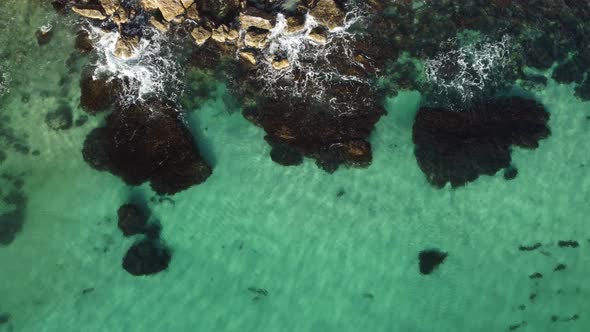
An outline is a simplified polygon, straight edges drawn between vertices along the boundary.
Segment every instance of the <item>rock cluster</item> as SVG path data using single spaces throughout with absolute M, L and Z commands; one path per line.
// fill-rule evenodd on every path
M 142 36 L 141 28 L 136 29 L 143 24 L 148 24 L 165 33 L 175 26 L 185 26 L 197 45 L 202 45 L 208 42 L 230 45 L 241 50 L 242 59 L 256 65 L 253 49 L 261 49 L 267 45 L 267 40 L 277 23 L 276 16 L 280 7 L 279 1 L 267 1 L 261 5 L 258 1 L 244 0 L 141 0 L 137 1 L 115 0 L 56 0 L 53 5 L 62 11 L 69 7 L 77 15 L 101 22 L 101 26 L 106 29 L 118 29 L 119 37 L 114 53 L 118 58 L 133 58 Z M 299 0 L 289 12 L 287 31 L 291 33 L 303 33 L 307 12 L 310 19 L 329 30 L 336 30 L 344 24 L 345 14 L 343 6 L 337 0 Z M 309 34 L 310 38 L 320 43 L 325 42 L 325 36 L 317 32 Z M 279 70 L 289 67 L 284 60 L 276 63 L 275 67 Z
M 203 182 L 210 176 L 212 171 L 210 167 L 200 156 L 191 134 L 185 127 L 181 120 L 180 115 L 173 104 L 152 99 L 144 102 L 130 105 L 120 106 L 107 117 L 105 126 L 94 129 L 87 137 L 82 151 L 85 161 L 94 168 L 98 170 L 106 170 L 120 177 L 129 185 L 138 185 L 144 182 L 149 181 L 153 190 L 159 194 L 173 194 Z
M 509 168 L 511 164 L 511 145 L 532 149 L 537 148 L 540 140 L 548 137 L 550 133 L 548 126 L 549 114 L 542 105 L 535 101 L 518 97 L 498 99 L 475 105 L 463 111 L 454 111 L 438 108 L 422 107 L 417 113 L 413 128 L 413 141 L 415 145 L 415 154 L 419 167 L 433 186 L 442 187 L 448 182 L 454 187 L 461 186 L 476 179 L 481 175 L 492 175 L 501 169 Z

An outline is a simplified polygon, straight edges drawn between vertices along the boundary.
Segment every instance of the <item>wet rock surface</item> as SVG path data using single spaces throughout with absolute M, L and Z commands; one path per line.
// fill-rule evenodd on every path
M 94 129 L 88 136 L 84 144 L 83 155 L 87 163 L 97 170 L 105 170 L 120 177 L 129 185 L 138 185 L 144 182 L 149 181 L 153 190 L 159 194 L 173 194 L 203 182 L 212 174 L 211 168 L 200 156 L 191 134 L 184 126 L 178 112 L 172 104 L 155 100 L 149 100 L 141 104 L 134 104 L 118 108 L 106 118 L 106 126 Z
M 511 166 L 511 146 L 533 149 L 537 148 L 541 139 L 547 138 L 551 134 L 548 126 L 549 114 L 542 105 L 535 101 L 518 97 L 498 99 L 475 105 L 469 109 L 459 112 L 437 108 L 423 107 L 418 111 L 413 128 L 413 141 L 415 145 L 415 155 L 419 166 L 431 184 L 437 187 L 444 187 L 447 182 L 453 187 L 462 186 L 476 179 L 481 175 L 494 175 L 498 170 Z

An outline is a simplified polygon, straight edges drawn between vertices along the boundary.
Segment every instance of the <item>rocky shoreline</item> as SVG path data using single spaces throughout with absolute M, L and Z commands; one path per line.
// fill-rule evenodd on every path
M 376 123 L 384 115 L 383 98 L 404 89 L 417 90 L 423 94 L 424 107 L 418 112 L 414 129 L 417 163 L 433 186 L 461 186 L 483 175 L 506 169 L 507 179 L 516 177 L 516 168 L 510 165 L 510 146 L 522 142 L 536 142 L 525 146 L 535 148 L 539 140 L 549 136 L 548 115 L 543 106 L 529 100 L 512 99 L 509 113 L 499 113 L 497 108 L 507 106 L 504 100 L 494 100 L 518 82 L 525 87 L 543 85 L 547 82 L 523 69 L 528 66 L 544 70 L 557 63 L 551 77 L 562 83 L 577 82 L 577 96 L 585 99 L 588 71 L 587 24 L 577 23 L 590 16 L 590 8 L 580 1 L 567 1 L 559 5 L 543 0 L 528 8 L 521 0 L 485 1 L 467 1 L 303 0 L 53 0 L 52 5 L 61 13 L 73 13 L 87 19 L 91 25 L 103 31 L 118 34 L 112 54 L 122 61 L 133 61 L 143 41 L 155 31 L 192 46 L 184 70 L 198 69 L 208 73 L 218 71 L 241 108 L 245 118 L 264 129 L 272 160 L 284 166 L 298 165 L 306 158 L 311 158 L 325 171 L 334 172 L 341 166 L 368 167 L 373 159 L 369 139 Z M 112 111 L 99 139 L 95 131 L 87 140 L 84 157 L 92 166 L 121 176 L 129 185 L 149 181 L 158 193 L 171 194 L 203 182 L 212 172 L 196 151 L 192 158 L 202 164 L 191 182 L 184 178 L 169 188 L 158 187 L 149 174 L 133 180 L 127 175 L 134 167 L 132 162 L 119 159 L 125 153 L 108 148 L 114 137 L 130 129 L 123 125 L 130 109 L 148 109 L 159 114 L 168 114 L 165 105 L 177 110 L 177 122 L 182 113 L 181 106 L 166 96 L 150 96 L 151 101 L 129 105 L 121 101 L 120 91 L 133 93 L 133 83 L 126 78 L 103 76 L 87 71 L 81 81 L 81 105 L 88 113 Z M 481 127 L 486 128 L 490 117 L 499 117 L 494 123 L 506 130 L 506 138 L 489 132 L 487 139 L 503 143 L 496 149 L 489 150 L 485 142 L 471 141 L 472 145 L 454 141 L 444 123 L 461 123 L 454 135 L 475 135 L 471 120 L 459 116 L 455 119 L 453 112 L 474 112 L 481 114 Z M 150 165 L 171 151 L 146 150 L 140 158 Z M 191 155 L 195 145 L 181 135 L 178 142 L 185 154 Z M 568 19 L 572 29 L 559 29 L 552 11 Z M 441 149 L 452 149 L 462 157 L 460 162 L 439 154 Z M 149 120 L 136 116 L 132 117 L 136 128 L 150 128 Z M 81 33 L 77 42 L 86 53 L 91 42 Z M 133 145 L 150 146 L 141 136 L 133 137 Z M 441 114 L 449 114 L 441 121 L 433 121 Z M 526 126 L 532 123 L 538 125 L 534 131 Z M 492 152 L 492 158 L 477 157 Z M 580 51 L 568 58 L 572 50 Z

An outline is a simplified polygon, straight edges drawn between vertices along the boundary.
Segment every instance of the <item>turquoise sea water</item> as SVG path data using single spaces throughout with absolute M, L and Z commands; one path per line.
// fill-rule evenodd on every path
M 386 100 L 388 115 L 380 120 L 371 138 L 375 158 L 368 169 L 341 169 L 330 176 L 308 161 L 298 167 L 283 167 L 271 162 L 263 130 L 247 122 L 239 112 L 227 113 L 221 100 L 213 100 L 187 114 L 187 123 L 199 140 L 200 149 L 214 168 L 213 175 L 204 183 L 162 201 L 149 202 L 154 217 L 163 223 L 162 237 L 174 252 L 169 269 L 149 277 L 133 277 L 121 268 L 121 258 L 136 238 L 123 238 L 116 226 L 116 210 L 132 194 L 155 196 L 147 185 L 131 188 L 112 175 L 91 169 L 82 159 L 81 150 L 85 135 L 102 121 L 100 117 L 91 118 L 84 126 L 59 132 L 49 130 L 44 123 L 45 114 L 66 101 L 75 111 L 75 118 L 84 114 L 78 106 L 80 73 L 71 73 L 71 83 L 60 87 L 59 81 L 67 72 L 65 61 L 73 50 L 74 30 L 46 6 L 38 7 L 35 1 L 5 1 L 0 6 L 0 68 L 11 78 L 4 80 L 10 91 L 0 99 L 0 114 L 9 117 L 1 126 L 12 128 L 39 155 L 23 154 L 2 146 L 8 157 L 0 165 L 1 174 L 21 175 L 28 200 L 25 225 L 13 243 L 0 249 L 0 313 L 10 313 L 10 321 L 0 325 L 0 331 L 394 331 L 428 332 L 443 331 L 506 331 L 511 325 L 526 322 L 518 331 L 589 331 L 590 288 L 586 279 L 590 270 L 590 236 L 587 223 L 590 207 L 589 105 L 573 97 L 573 87 L 553 83 L 533 95 L 549 109 L 552 134 L 537 150 L 514 149 L 512 157 L 520 172 L 515 180 L 506 182 L 500 174 L 482 177 L 464 187 L 436 189 L 429 185 L 415 162 L 411 138 L 413 118 L 421 102 L 418 92 L 405 92 Z M 418 251 L 437 247 L 450 255 L 434 274 L 426 276 L 418 274 Z M 53 24 L 55 36 L 49 44 L 39 48 L 34 35 L 39 25 Z M 522 252 L 518 246 L 542 242 L 543 251 Z M 578 240 L 580 248 L 558 248 L 557 240 Z M 250 287 L 266 289 L 269 295 L 257 298 Z M 565 319 L 577 314 L 579 320 L 552 322 L 553 314 Z M 11 184 L 3 178 L 0 189 L 5 194 Z M 529 274 L 541 272 L 545 278 L 531 281 Z M 566 271 L 552 272 L 559 263 L 568 265 Z

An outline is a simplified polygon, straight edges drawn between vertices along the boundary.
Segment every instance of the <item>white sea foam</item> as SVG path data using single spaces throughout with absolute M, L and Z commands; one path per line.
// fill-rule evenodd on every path
M 462 102 L 466 103 L 474 98 L 501 77 L 502 72 L 509 63 L 509 56 L 512 50 L 511 39 L 509 36 L 504 36 L 501 40 L 492 42 L 488 41 L 484 41 L 467 45 L 451 51 L 440 54 L 434 58 L 428 59 L 424 62 L 426 81 L 429 84 L 436 87 L 438 93 L 443 95 L 458 94 Z M 449 68 L 451 68 L 452 75 L 448 75 Z M 451 40 L 450 43 L 456 43 L 456 40 Z
M 181 84 L 181 74 L 180 67 L 175 60 L 170 46 L 167 42 L 164 34 L 154 29 L 146 29 L 134 56 L 126 59 L 117 58 L 114 53 L 117 40 L 119 36 L 118 32 L 106 32 L 98 28 L 90 28 L 90 34 L 94 42 L 98 55 L 95 74 L 105 73 L 122 79 L 130 84 L 126 89 L 125 97 L 131 102 L 137 99 L 142 100 L 151 95 L 165 96 L 174 100 L 178 97 Z
M 365 17 L 360 9 L 355 9 L 347 14 L 344 25 L 327 33 L 327 39 L 325 44 L 318 43 L 309 38 L 310 32 L 319 25 L 309 13 L 306 17 L 303 29 L 296 33 L 289 33 L 287 29 L 287 20 L 282 14 L 278 14 L 275 27 L 270 31 L 267 45 L 263 51 L 263 58 L 257 71 L 258 78 L 263 84 L 262 93 L 269 96 L 276 96 L 286 94 L 300 97 L 304 96 L 319 99 L 323 98 L 326 83 L 335 80 L 353 80 L 362 81 L 360 77 L 344 75 L 337 70 L 336 65 L 329 60 L 329 56 L 336 53 L 345 53 L 338 57 L 353 61 L 349 45 L 356 36 L 350 30 L 351 26 Z M 276 56 L 288 59 L 289 67 L 282 70 L 277 70 L 272 67 L 272 61 Z

